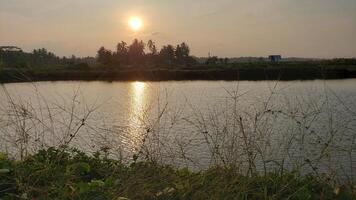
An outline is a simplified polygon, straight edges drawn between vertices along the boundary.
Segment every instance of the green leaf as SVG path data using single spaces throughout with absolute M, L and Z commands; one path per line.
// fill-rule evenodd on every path
M 8 169 L 0 169 L 0 174 L 5 174 L 10 172 L 10 170 Z
M 66 171 L 66 175 L 82 175 L 86 174 L 90 172 L 90 165 L 87 163 L 83 162 L 80 162 L 72 164 L 68 166 L 67 165 Z
M 89 184 L 90 186 L 95 187 L 102 187 L 106 184 L 101 180 L 91 180 L 91 182 Z

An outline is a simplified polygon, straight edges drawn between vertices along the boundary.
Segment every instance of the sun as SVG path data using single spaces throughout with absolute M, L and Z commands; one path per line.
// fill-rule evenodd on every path
M 132 30 L 137 31 L 141 29 L 142 25 L 142 20 L 140 18 L 136 17 L 132 17 L 129 21 L 129 24 Z

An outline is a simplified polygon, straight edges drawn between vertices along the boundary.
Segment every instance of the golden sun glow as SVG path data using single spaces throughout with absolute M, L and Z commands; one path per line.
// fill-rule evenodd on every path
M 146 84 L 143 82 L 134 82 L 133 84 L 134 88 L 137 93 L 142 93 L 142 92 L 144 89 Z
M 142 20 L 140 18 L 136 17 L 132 17 L 129 21 L 129 24 L 132 30 L 137 31 L 141 29 L 142 25 Z
M 140 138 L 141 133 L 143 132 L 143 128 L 146 109 L 146 98 L 147 92 L 146 83 L 142 82 L 132 82 L 130 88 L 131 103 L 130 110 L 130 114 L 129 121 L 130 125 L 129 132 L 133 137 L 134 138 Z M 133 145 L 135 145 L 139 144 L 141 140 L 136 141 L 132 140 L 134 142 Z M 138 142 L 137 144 L 135 143 Z

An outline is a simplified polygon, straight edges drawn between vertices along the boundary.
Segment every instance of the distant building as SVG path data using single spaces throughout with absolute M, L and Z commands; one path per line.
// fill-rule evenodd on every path
M 269 58 L 270 61 L 273 62 L 279 62 L 282 58 L 282 56 L 280 55 L 270 55 Z

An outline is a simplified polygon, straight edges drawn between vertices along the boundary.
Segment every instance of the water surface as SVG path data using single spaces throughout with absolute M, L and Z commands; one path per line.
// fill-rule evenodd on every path
M 193 167 L 199 169 L 218 164 L 228 164 L 239 165 L 243 169 L 251 154 L 258 169 L 271 168 L 282 165 L 288 168 L 303 167 L 324 172 L 351 176 L 355 169 L 356 89 L 356 79 L 341 80 L 289 81 L 285 82 L 269 81 L 181 81 L 159 82 L 92 82 L 70 81 L 4 84 L 0 92 L 1 109 L 0 126 L 1 124 L 0 149 L 18 155 L 32 152 L 51 145 L 69 144 L 89 152 L 107 148 L 116 156 L 129 160 L 135 154 L 151 157 L 173 165 Z

